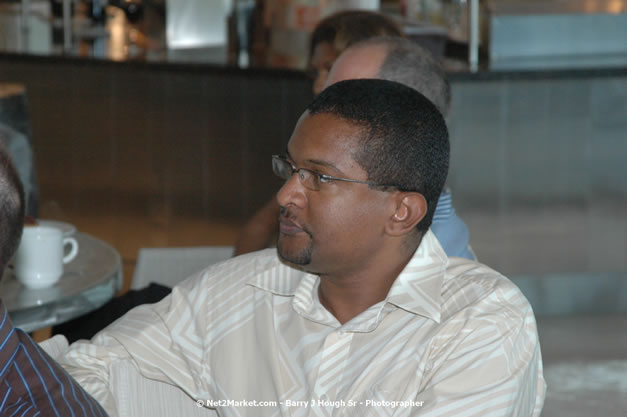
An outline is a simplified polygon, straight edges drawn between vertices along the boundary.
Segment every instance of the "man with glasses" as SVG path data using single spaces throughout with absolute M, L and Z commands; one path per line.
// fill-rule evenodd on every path
M 316 84 L 318 92 L 329 85 L 342 80 L 366 78 L 376 78 L 399 82 L 415 89 L 430 99 L 446 118 L 449 109 L 451 96 L 449 83 L 443 69 L 430 52 L 408 39 L 393 36 L 375 37 L 360 36 L 363 40 L 359 42 L 352 42 L 338 57 L 339 51 L 323 60 L 327 65 L 334 64 L 329 70 L 322 70 Z M 444 188 L 438 201 L 431 228 L 447 255 L 477 260 L 469 244 L 470 235 L 468 229 L 462 219 L 457 215 L 453 205 L 452 193 L 448 188 Z M 276 231 L 278 227 L 279 207 L 275 200 L 271 200 L 253 215 L 243 228 L 235 245 L 235 254 L 237 255 L 265 248 L 276 241 Z M 375 22 L 384 19 L 380 24 L 388 20 L 374 13 L 348 11 L 328 20 L 337 22 L 337 27 L 324 29 L 327 25 L 320 23 L 321 33 L 317 37 L 315 31 L 312 37 L 312 46 L 316 40 L 323 44 L 324 36 L 337 31 L 342 32 L 344 36 L 356 40 L 349 28 L 356 30 L 363 27 L 358 17 L 361 13 Z
M 300 118 L 289 141 L 286 155 L 272 157 L 274 171 L 286 181 L 276 197 L 281 209 L 278 247 L 238 257 L 199 272 L 173 289 L 172 294 L 157 304 L 138 307 L 96 336 L 91 343 L 77 341 L 66 355 L 64 366 L 115 415 L 115 402 L 110 393 L 109 368 L 117 360 L 130 360 L 145 377 L 178 386 L 213 415 L 280 416 L 540 416 L 545 390 L 534 315 L 527 301 L 512 283 L 490 268 L 464 258 L 448 258 L 429 228 L 448 171 L 449 145 L 445 122 L 435 106 L 417 91 L 397 83 L 381 80 L 352 80 L 335 83 L 319 95 Z

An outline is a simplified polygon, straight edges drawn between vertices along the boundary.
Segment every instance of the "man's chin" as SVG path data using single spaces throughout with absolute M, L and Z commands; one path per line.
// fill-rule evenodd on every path
M 280 236 L 277 243 L 277 252 L 281 260 L 294 265 L 301 266 L 309 265 L 311 262 L 312 249 L 311 245 L 297 247 L 293 247 L 292 242 L 285 242 L 283 237 Z

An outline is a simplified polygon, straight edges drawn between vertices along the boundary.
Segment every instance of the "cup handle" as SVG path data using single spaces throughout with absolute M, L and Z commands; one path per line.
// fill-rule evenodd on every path
M 68 263 L 74 259 L 78 253 L 78 243 L 75 239 L 71 237 L 68 237 L 63 239 L 63 247 L 65 248 L 66 245 L 71 245 L 71 247 L 70 252 L 66 255 L 64 256 L 63 260 L 63 264 L 67 264 Z

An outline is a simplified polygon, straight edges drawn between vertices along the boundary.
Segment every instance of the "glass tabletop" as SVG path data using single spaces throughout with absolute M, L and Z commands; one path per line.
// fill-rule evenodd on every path
M 15 326 L 27 332 L 31 332 L 38 329 L 57 325 L 95 310 L 111 299 L 122 286 L 122 267 L 120 255 L 114 248 L 102 241 L 84 233 L 77 232 L 72 236 L 79 242 L 79 254 L 74 260 L 65 265 L 64 274 L 56 284 L 51 287 L 42 289 L 30 289 L 23 286 L 16 278 L 12 270 L 7 269 L 0 283 L 0 295 Z

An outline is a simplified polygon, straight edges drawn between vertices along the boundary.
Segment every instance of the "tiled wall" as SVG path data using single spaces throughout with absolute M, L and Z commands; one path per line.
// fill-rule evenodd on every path
M 627 272 L 627 77 L 609 78 L 588 78 L 471 82 L 454 83 L 450 126 L 452 142 L 452 158 L 449 184 L 454 191 L 456 207 L 471 228 L 471 241 L 480 258 L 490 265 L 509 274 Z

